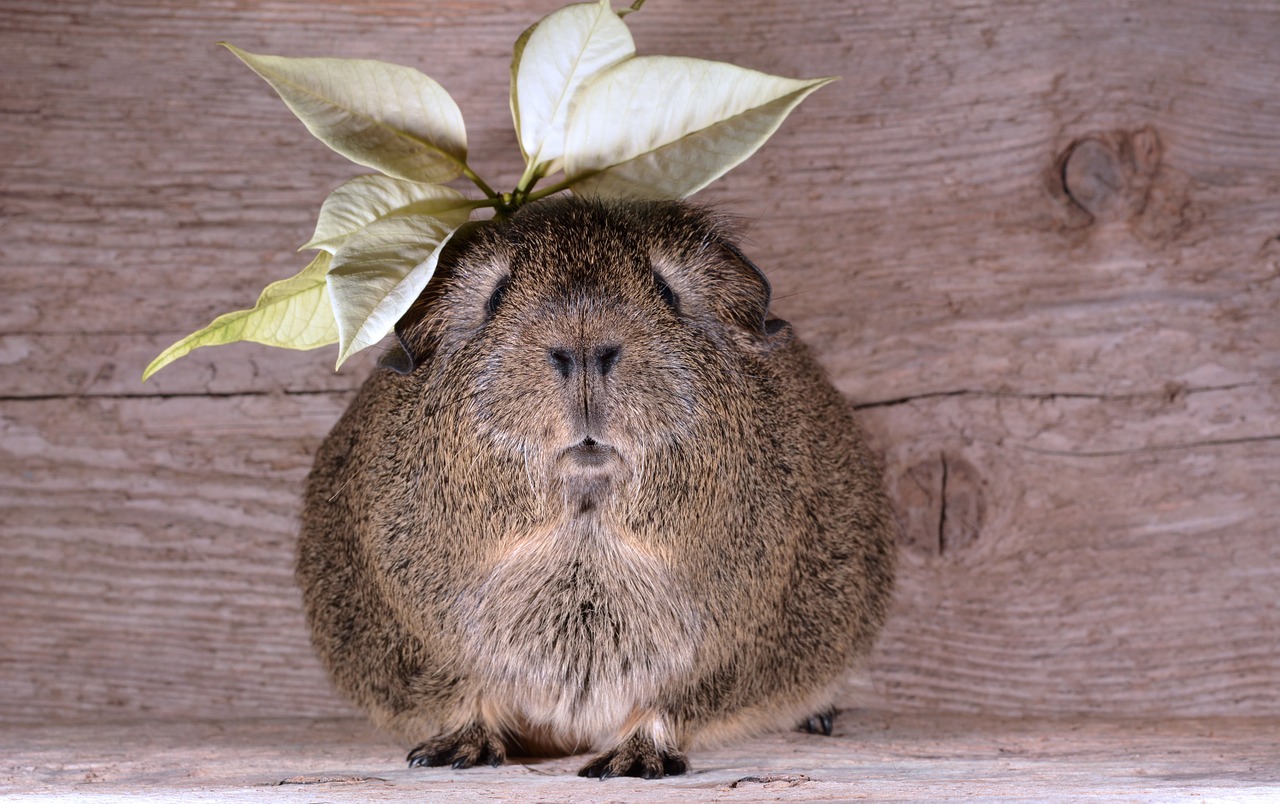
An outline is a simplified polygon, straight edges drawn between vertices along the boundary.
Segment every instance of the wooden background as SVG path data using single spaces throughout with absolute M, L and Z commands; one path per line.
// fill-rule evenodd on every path
M 778 2 L 774 0 L 654 0 L 629 20 L 641 52 L 707 56 L 790 76 L 843 75 L 806 102 L 761 153 L 700 196 L 752 221 L 750 253 L 772 276 L 779 314 L 792 320 L 860 412 L 882 454 L 905 527 L 901 581 L 890 627 L 849 700 L 887 709 L 1003 714 L 1280 715 L 1280 8 L 1272 1 Z M 559 0 L 216 0 L 0 0 L 0 722 L 347 715 L 309 651 L 290 568 L 300 486 L 315 448 L 370 363 L 332 373 L 333 350 L 300 354 L 247 345 L 200 350 L 141 386 L 140 371 L 161 348 L 222 312 L 248 306 L 267 282 L 295 273 L 321 199 L 357 169 L 312 140 L 262 82 L 214 42 L 271 53 L 381 58 L 422 68 L 457 96 L 469 123 L 472 163 L 492 184 L 510 187 L 521 167 L 505 102 L 510 43 Z

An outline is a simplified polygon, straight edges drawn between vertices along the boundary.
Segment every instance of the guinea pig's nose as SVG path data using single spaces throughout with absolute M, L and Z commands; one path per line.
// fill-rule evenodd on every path
M 574 375 L 584 363 L 589 364 L 591 370 L 603 378 L 615 368 L 621 357 L 622 347 L 617 344 L 604 344 L 591 349 L 574 349 L 566 347 L 552 347 L 548 349 L 549 361 L 562 378 L 568 379 Z
M 563 348 L 554 347 L 548 350 L 550 361 L 552 365 L 565 380 L 575 374 L 577 361 L 574 354 L 571 350 Z
M 594 353 L 594 368 L 602 377 L 610 373 L 619 361 L 621 354 L 621 345 L 611 344 L 597 347 Z

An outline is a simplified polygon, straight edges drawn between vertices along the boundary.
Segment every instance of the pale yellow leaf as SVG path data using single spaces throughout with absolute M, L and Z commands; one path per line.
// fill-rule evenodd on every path
M 249 53 L 226 43 L 222 43 L 275 89 L 287 105 L 319 140 L 353 161 L 394 177 L 414 181 L 440 183 L 452 180 L 463 172 L 467 147 L 463 118 L 455 102 L 436 81 L 411 68 L 378 61 L 325 58 L 290 58 Z
M 336 188 L 323 203 L 312 238 L 302 249 L 316 248 L 334 253 L 346 239 L 376 221 L 396 215 L 411 214 L 426 214 L 457 226 L 465 223 L 476 203 L 470 201 L 461 193 L 446 186 L 405 181 L 380 175 L 368 175 L 355 178 Z
M 576 194 L 679 199 L 696 192 L 750 156 L 776 131 L 790 111 L 806 96 L 835 78 L 800 80 L 778 77 L 724 63 L 690 58 L 657 56 L 631 58 L 597 75 L 579 91 L 570 120 L 564 168 Z
M 541 176 L 556 171 L 565 148 L 565 136 L 572 99 L 583 82 L 600 72 L 634 55 L 634 42 L 626 26 L 605 0 L 569 5 L 547 16 L 524 33 L 517 42 L 511 70 L 511 105 L 519 143 L 526 158 L 529 173 L 537 171 Z
M 384 218 L 369 225 L 346 240 L 334 255 L 328 281 L 338 323 L 340 350 L 338 365 L 355 353 L 376 343 L 392 330 L 395 324 L 414 302 L 434 273 L 439 256 L 457 226 L 434 217 L 418 214 L 408 214 Z
M 299 349 L 311 349 L 337 342 L 338 331 L 326 283 L 326 276 L 331 264 L 331 255 L 321 252 L 307 267 L 293 277 L 273 283 L 263 290 L 254 308 L 221 315 L 204 328 L 182 339 L 165 350 L 148 366 L 143 375 L 144 381 L 161 368 L 199 347 L 225 344 L 237 341 L 251 341 L 268 345 Z

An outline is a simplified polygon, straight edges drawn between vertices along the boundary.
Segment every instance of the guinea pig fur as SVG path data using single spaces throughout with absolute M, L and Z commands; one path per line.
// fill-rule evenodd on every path
M 337 687 L 409 746 L 411 765 L 499 765 L 508 753 L 597 753 L 581 775 L 657 777 L 685 772 L 689 747 L 798 723 L 828 733 L 836 686 L 873 641 L 885 617 L 893 579 L 895 530 L 879 471 L 842 399 L 787 323 L 769 317 L 770 284 L 740 251 L 727 224 L 711 212 L 677 202 L 596 201 L 557 197 L 525 206 L 506 220 L 469 224 L 450 244 L 436 276 L 397 328 L 403 359 L 373 372 L 319 450 L 307 487 L 296 569 L 315 646 Z

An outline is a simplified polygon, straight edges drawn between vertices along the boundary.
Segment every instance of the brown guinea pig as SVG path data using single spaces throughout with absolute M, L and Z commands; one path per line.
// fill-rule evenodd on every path
M 315 645 L 337 686 L 391 733 L 413 745 L 411 765 L 498 765 L 508 752 L 599 752 L 580 775 L 657 777 L 685 772 L 690 745 L 797 724 L 829 734 L 835 688 L 854 661 L 865 654 L 884 620 L 893 577 L 894 525 L 878 471 L 844 402 L 787 323 L 769 317 L 770 287 L 714 214 L 677 202 L 607 202 L 562 198 L 530 204 L 505 221 L 473 224 L 452 244 L 438 274 L 397 329 L 407 363 L 375 370 L 319 450 L 305 499 L 297 572 Z

